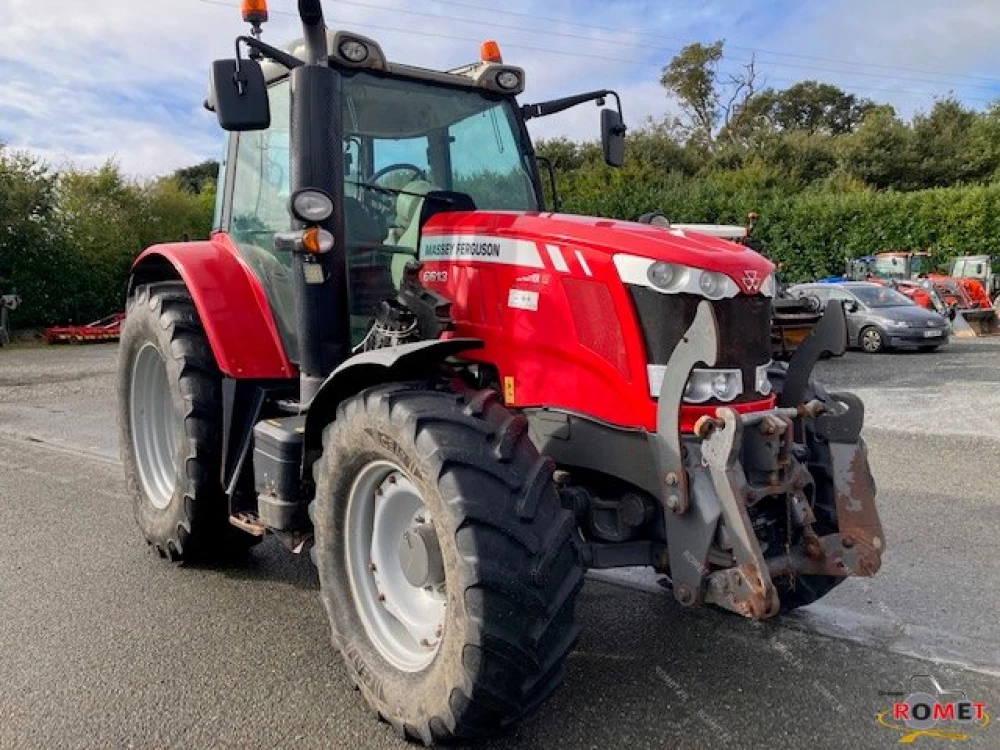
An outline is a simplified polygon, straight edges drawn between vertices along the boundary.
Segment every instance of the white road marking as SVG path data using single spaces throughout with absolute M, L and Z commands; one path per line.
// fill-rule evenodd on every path
M 777 626 L 847 641 L 872 648 L 937 664 L 946 665 L 993 676 L 1000 676 L 1000 645 L 911 624 L 902 629 L 898 622 L 888 618 L 872 616 L 818 602 L 793 613 L 780 616 L 773 621 Z M 670 591 L 657 583 L 662 576 L 647 568 L 631 568 L 616 570 L 600 570 L 587 572 L 588 578 L 650 594 L 672 597 Z

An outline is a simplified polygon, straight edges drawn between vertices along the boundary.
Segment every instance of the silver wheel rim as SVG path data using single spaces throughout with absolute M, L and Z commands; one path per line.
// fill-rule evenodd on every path
M 177 485 L 176 453 L 178 416 L 175 409 L 167 375 L 166 364 L 155 344 L 147 343 L 139 350 L 133 365 L 130 395 L 130 426 L 134 453 L 141 483 L 146 497 L 157 510 L 164 510 L 170 503 Z
M 866 351 L 873 352 L 878 350 L 881 344 L 881 336 L 875 331 L 869 330 L 864 333 L 863 338 L 863 345 Z
M 405 576 L 398 549 L 404 533 L 432 521 L 419 491 L 410 479 L 393 463 L 380 460 L 369 464 L 360 471 L 350 490 L 344 535 L 349 581 L 355 605 L 369 639 L 388 662 L 404 672 L 419 672 L 431 663 L 439 650 L 444 628 L 446 608 L 446 585 L 424 588 L 412 585 Z

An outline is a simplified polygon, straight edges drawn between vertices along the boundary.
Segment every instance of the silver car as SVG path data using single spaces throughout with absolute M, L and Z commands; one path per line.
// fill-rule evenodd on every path
M 949 335 L 948 322 L 944 316 L 921 307 L 894 289 L 880 285 L 866 282 L 804 284 L 791 287 L 788 291 L 795 296 L 815 296 L 824 306 L 831 300 L 843 301 L 848 324 L 849 346 L 861 348 L 864 352 L 873 353 L 892 348 L 916 348 L 922 351 L 931 351 L 947 343 Z

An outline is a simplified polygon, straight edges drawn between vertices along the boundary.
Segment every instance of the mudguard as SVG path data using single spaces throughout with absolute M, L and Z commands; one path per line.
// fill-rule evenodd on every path
M 427 375 L 439 363 L 464 351 L 483 348 L 484 344 L 482 340 L 467 338 L 424 341 L 379 349 L 359 354 L 346 361 L 331 374 L 320 388 L 309 407 L 306 422 L 305 443 L 306 463 L 311 465 L 310 454 L 320 449 L 323 428 L 333 419 L 336 410 L 341 401 L 371 386 L 392 380 L 418 379 Z
M 139 285 L 180 278 L 184 282 L 191 295 L 220 369 L 228 377 L 239 379 L 276 379 L 297 377 L 297 371 L 285 351 L 265 290 L 256 275 L 244 261 L 230 238 L 220 233 L 205 241 L 159 245 L 151 247 L 141 254 L 133 266 L 128 291 L 130 298 Z

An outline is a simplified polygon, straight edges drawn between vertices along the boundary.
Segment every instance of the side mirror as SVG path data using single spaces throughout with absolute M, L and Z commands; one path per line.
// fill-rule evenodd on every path
M 602 143 L 605 162 L 610 166 L 618 168 L 623 166 L 625 158 L 625 138 L 626 130 L 621 114 L 614 109 L 606 108 L 601 111 Z
M 849 313 L 856 313 L 859 309 L 859 304 L 855 301 L 851 300 L 844 303 L 844 309 Z
M 212 66 L 211 79 L 211 92 L 215 111 L 221 128 L 227 131 L 255 131 L 268 129 L 271 123 L 267 85 L 261 65 L 254 59 L 228 59 L 215 61 Z

